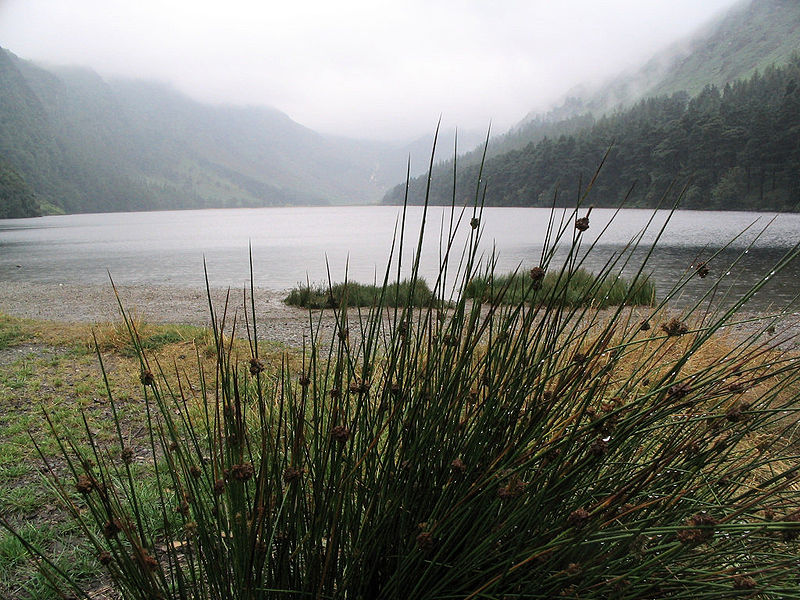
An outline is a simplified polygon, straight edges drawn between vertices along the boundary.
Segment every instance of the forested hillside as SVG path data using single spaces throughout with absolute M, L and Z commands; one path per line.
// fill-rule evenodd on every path
M 398 144 L 353 140 L 322 135 L 298 124 L 277 110 L 257 107 L 247 108 L 205 105 L 163 85 L 138 81 L 106 80 L 89 70 L 76 68 L 43 68 L 0 49 L 0 158 L 4 195 L 0 197 L 0 212 L 8 216 L 28 216 L 38 204 L 44 212 L 92 212 L 192 208 L 377 202 L 389 186 L 405 176 L 409 147 Z
M 24 180 L 15 170 L 5 163 L 0 162 L 0 219 L 39 216 L 41 213 L 39 205 L 32 191 L 27 185 Z
M 629 206 L 653 206 L 672 182 L 689 184 L 683 203 L 684 208 L 770 210 L 796 210 L 800 204 L 800 57 L 794 57 L 785 67 L 771 68 L 720 89 L 710 85 L 692 99 L 686 92 L 646 99 L 629 109 L 600 119 L 594 125 L 573 135 L 547 139 L 487 160 L 484 171 L 487 205 L 548 206 L 559 189 L 562 203 L 574 202 L 577 181 L 588 182 L 607 150 L 611 149 L 591 198 L 596 205 L 617 206 L 635 184 Z M 452 200 L 452 168 L 434 170 L 431 202 L 444 205 Z M 458 171 L 457 202 L 469 201 L 474 195 L 474 184 L 478 176 L 478 166 L 471 163 Z M 415 204 L 423 201 L 426 180 L 422 176 L 412 181 L 410 197 Z M 397 186 L 384 198 L 387 203 L 402 201 L 404 186 Z
M 581 86 L 570 91 L 562 104 L 544 114 L 532 113 L 510 131 L 493 137 L 487 150 L 490 158 L 518 150 L 547 138 L 556 141 L 562 136 L 571 137 L 595 125 L 603 115 L 611 115 L 632 107 L 643 98 L 665 96 L 680 92 L 696 97 L 709 83 L 722 90 L 729 83 L 749 78 L 757 71 L 763 72 L 770 66 L 785 66 L 800 47 L 800 3 L 793 0 L 745 0 L 688 39 L 679 41 L 660 52 L 639 69 L 620 75 L 598 87 Z M 458 157 L 462 166 L 479 163 L 483 155 L 483 145 Z M 452 173 L 452 163 L 440 166 L 441 172 Z

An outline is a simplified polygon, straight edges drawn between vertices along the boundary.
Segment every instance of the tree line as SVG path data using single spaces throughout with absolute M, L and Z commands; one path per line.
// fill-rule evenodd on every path
M 557 193 L 559 205 L 575 201 L 579 181 L 587 184 L 605 155 L 609 152 L 592 192 L 592 203 L 601 206 L 615 206 L 628 196 L 628 206 L 655 207 L 671 184 L 686 188 L 681 207 L 695 209 L 800 210 L 800 56 L 796 55 L 784 66 L 770 68 L 720 88 L 710 84 L 692 99 L 686 92 L 644 99 L 631 108 L 607 115 L 576 133 L 547 138 L 487 160 L 483 172 L 486 205 L 507 206 L 548 206 Z M 433 169 L 430 203 L 449 204 L 453 198 L 453 161 Z M 474 200 L 480 165 L 469 164 L 456 167 L 456 200 L 460 203 Z M 409 196 L 411 203 L 423 203 L 426 184 L 425 176 L 411 180 Z M 383 203 L 401 203 L 405 194 L 405 183 L 390 190 Z

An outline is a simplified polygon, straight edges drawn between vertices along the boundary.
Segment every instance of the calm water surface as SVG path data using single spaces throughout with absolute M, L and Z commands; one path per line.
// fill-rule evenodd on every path
M 252 246 L 256 286 L 279 290 L 301 282 L 327 280 L 326 259 L 334 280 L 342 280 L 347 269 L 350 279 L 367 282 L 382 278 L 401 208 L 375 207 L 315 207 L 179 211 L 74 215 L 0 221 L 0 281 L 106 283 L 109 271 L 119 284 L 202 286 L 204 256 L 211 285 L 241 287 L 248 279 L 248 245 Z M 711 263 L 711 275 L 705 280 L 693 279 L 685 291 L 686 300 L 703 293 L 717 277 L 732 299 L 767 274 L 781 257 L 800 241 L 800 214 L 678 211 L 669 222 L 648 264 L 660 291 L 668 290 L 687 268 L 729 243 L 730 247 Z M 538 264 L 549 216 L 549 209 L 525 208 L 493 208 L 484 210 L 482 249 L 487 254 L 496 249 L 499 271 Z M 653 219 L 642 243 L 651 244 L 668 217 L 666 211 L 624 210 L 609 224 L 613 210 L 593 210 L 590 228 L 583 241 L 584 248 L 597 239 L 597 244 L 586 264 L 595 270 L 625 247 Z M 799 292 L 800 265 L 796 263 L 772 277 L 752 308 L 787 302 Z M 423 275 L 434 280 L 439 257 L 439 230 L 450 218 L 448 209 L 434 208 L 430 210 L 421 263 Z M 409 210 L 404 262 L 409 264 L 423 210 L 415 206 Z M 741 254 L 741 262 L 729 267 Z

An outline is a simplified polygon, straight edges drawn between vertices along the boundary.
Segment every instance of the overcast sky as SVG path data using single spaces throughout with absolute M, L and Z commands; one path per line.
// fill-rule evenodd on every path
M 635 68 L 660 49 L 689 34 L 737 1 L 733 0 L 280 0 L 0 0 L 0 45 L 24 58 L 51 63 L 90 66 L 101 74 L 153 79 L 166 82 L 200 100 L 223 103 L 266 105 L 280 109 L 297 121 L 319 131 L 363 138 L 401 139 L 431 132 L 441 113 L 446 124 L 483 130 L 491 119 L 494 131 L 502 131 L 533 110 L 545 110 L 577 84 L 604 80 L 624 69 Z

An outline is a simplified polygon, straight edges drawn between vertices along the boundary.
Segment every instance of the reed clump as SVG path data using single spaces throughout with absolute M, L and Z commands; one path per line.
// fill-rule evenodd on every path
M 526 274 L 516 272 L 488 277 L 478 276 L 469 281 L 465 289 L 466 296 L 482 302 L 494 303 L 519 304 L 523 302 L 538 303 L 559 303 L 565 306 L 579 306 L 587 302 L 597 309 L 624 304 L 631 306 L 651 306 L 655 304 L 655 286 L 648 277 L 641 277 L 632 281 L 623 276 L 607 273 L 599 277 L 582 268 L 577 269 L 567 278 L 558 272 L 545 273 L 541 267 L 534 267 Z
M 426 223 L 422 221 L 410 277 L 392 306 L 389 291 L 402 270 L 399 257 L 388 265 L 378 299 L 356 315 L 344 303 L 330 309 L 337 333 L 324 345 L 311 318 L 307 346 L 300 361 L 264 362 L 251 295 L 240 311 L 210 306 L 215 353 L 214 373 L 201 368 L 197 385 L 170 384 L 156 354 L 143 348 L 134 324 L 123 311 L 141 366 L 142 397 L 149 417 L 149 471 L 157 496 L 143 497 L 135 465 L 123 458 L 124 440 L 100 445 L 86 426 L 87 447 L 55 428 L 67 470 L 51 465 L 49 479 L 125 599 L 408 598 L 645 598 L 796 597 L 800 498 L 793 445 L 800 375 L 798 357 L 784 351 L 785 337 L 767 334 L 778 321 L 765 318 L 754 332 L 719 350 L 715 341 L 757 286 L 728 311 L 709 308 L 721 284 L 708 280 L 708 295 L 680 314 L 669 312 L 669 300 L 683 289 L 681 278 L 657 305 L 631 311 L 631 285 L 614 308 L 602 315 L 594 310 L 600 285 L 584 287 L 582 302 L 564 303 L 555 292 L 530 303 L 530 294 L 506 302 L 513 278 L 495 287 L 488 307 L 469 300 L 465 290 L 478 276 L 492 282 L 492 257 L 480 261 L 481 213 L 477 204 L 472 213 L 457 211 L 441 239 L 442 267 L 427 305 L 415 308 L 419 253 Z M 580 275 L 581 239 L 590 222 L 575 209 L 553 220 L 539 268 L 562 279 L 565 290 Z M 51 584 L 86 598 L 81 585 L 30 544 Z M 635 243 L 591 279 L 600 282 L 630 263 Z M 459 223 L 469 218 L 465 248 L 454 249 Z M 231 340 L 244 333 L 250 343 L 237 353 Z M 557 266 L 552 259 L 558 246 L 566 247 L 566 259 Z M 397 257 L 403 256 L 405 218 L 400 226 Z M 796 257 L 796 248 L 777 267 Z
M 348 282 L 331 284 L 309 284 L 294 286 L 284 300 L 287 305 L 313 309 L 338 308 L 343 306 L 358 307 L 365 307 L 381 305 L 387 307 L 405 306 L 410 296 L 413 307 L 428 307 L 435 298 L 426 281 L 419 279 L 412 284 L 409 279 L 384 286 Z

